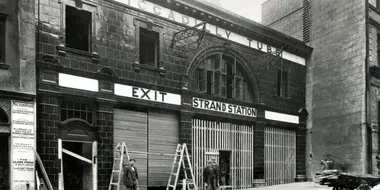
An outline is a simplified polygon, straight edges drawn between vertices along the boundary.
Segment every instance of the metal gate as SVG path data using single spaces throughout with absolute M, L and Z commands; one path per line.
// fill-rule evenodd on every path
M 203 168 L 207 166 L 207 161 L 211 158 L 219 158 L 219 151 L 227 151 L 231 152 L 230 161 L 230 175 L 229 179 L 232 189 L 240 189 L 252 187 L 253 179 L 253 157 L 254 151 L 253 140 L 253 126 L 249 125 L 240 125 L 216 121 L 212 121 L 197 119 L 192 119 L 192 140 L 193 144 L 192 155 L 192 159 L 196 181 L 200 189 L 204 189 L 203 174 Z
M 294 182 L 296 174 L 296 132 L 293 130 L 289 130 L 280 128 L 276 128 L 271 126 L 266 126 L 265 131 L 265 152 L 264 156 L 265 162 L 265 179 L 267 185 L 274 185 Z

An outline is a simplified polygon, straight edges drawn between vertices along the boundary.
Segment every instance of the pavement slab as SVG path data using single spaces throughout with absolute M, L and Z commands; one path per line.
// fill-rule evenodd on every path
M 317 190 L 332 190 L 332 187 L 322 186 L 316 183 L 312 182 L 297 182 L 299 183 L 294 183 L 286 184 L 271 186 L 256 188 L 251 188 L 246 190 L 308 190 L 312 189 Z

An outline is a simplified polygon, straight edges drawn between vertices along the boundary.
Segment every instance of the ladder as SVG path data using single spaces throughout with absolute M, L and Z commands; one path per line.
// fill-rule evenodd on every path
M 126 144 L 123 141 L 122 143 L 118 143 L 117 146 L 115 153 L 113 167 L 111 176 L 110 183 L 108 190 L 120 190 L 120 184 L 122 176 L 124 157 L 125 154 L 127 157 L 128 162 L 130 158 L 128 152 Z
M 169 178 L 168 183 L 166 190 L 176 190 L 176 188 L 178 184 L 187 186 L 186 187 L 186 189 L 189 189 L 198 190 L 194 178 L 194 176 L 191 164 L 190 158 L 186 144 L 182 144 L 178 144 L 177 147 L 172 167 Z M 181 165 L 182 165 L 184 173 L 185 179 L 185 184 L 181 183 L 178 183 L 178 180 L 181 169 Z M 184 162 L 186 158 L 187 162 Z

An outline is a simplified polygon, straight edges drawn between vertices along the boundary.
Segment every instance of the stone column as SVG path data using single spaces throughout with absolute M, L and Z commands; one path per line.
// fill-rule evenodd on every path
M 98 145 L 98 190 L 107 190 L 109 185 L 112 171 L 113 159 L 113 145 L 114 141 L 113 137 L 114 137 L 113 133 L 114 113 L 113 114 L 114 106 L 114 102 L 108 101 L 99 101 L 98 106 L 97 117 L 96 117 L 98 132 L 97 130 L 98 139 L 97 137 Z
M 264 169 L 265 171 L 264 162 L 264 153 L 265 143 L 264 139 L 265 135 L 265 128 L 266 124 L 265 119 L 265 110 L 263 109 L 258 108 L 258 112 L 257 119 L 256 123 L 254 127 L 254 179 L 254 187 L 261 187 L 266 185 L 265 182 Z

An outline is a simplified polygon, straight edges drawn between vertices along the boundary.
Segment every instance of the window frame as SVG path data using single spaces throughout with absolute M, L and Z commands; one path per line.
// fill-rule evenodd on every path
M 163 26 L 146 19 L 134 18 L 135 32 L 135 41 L 136 53 L 135 51 L 136 56 L 136 60 L 140 65 L 144 65 L 149 68 L 158 68 L 163 67 L 162 62 L 163 52 L 164 46 L 163 48 L 164 42 L 164 28 Z M 157 60 L 155 62 L 154 66 L 143 64 L 140 63 L 140 28 L 144 28 L 145 30 L 157 32 L 159 36 L 158 39 L 158 47 L 157 55 L 155 56 Z
M 61 122 L 61 123 L 71 119 L 79 119 L 84 121 L 90 125 L 91 126 L 95 126 L 96 124 L 96 107 L 89 101 L 87 101 L 83 99 L 82 101 L 74 100 L 70 98 L 64 98 L 59 101 L 59 122 Z M 91 124 L 87 119 L 85 120 L 80 117 L 75 117 L 75 111 L 82 111 L 80 110 L 76 110 L 74 105 L 76 104 L 79 104 L 89 106 L 87 107 L 91 108 L 91 111 L 85 110 L 85 114 L 91 113 L 91 122 L 92 120 Z M 64 119 L 62 117 L 62 111 L 66 111 L 68 115 L 69 110 L 73 111 L 73 117 L 71 117 L 65 116 L 68 118 Z M 71 103 L 73 104 L 73 108 L 64 107 L 63 104 L 65 103 Z M 81 116 L 83 112 L 80 112 L 80 114 Z
M 376 62 L 377 60 L 377 66 L 380 66 L 380 33 L 377 33 L 377 37 L 376 35 L 377 39 L 376 41 L 377 43 L 377 47 L 376 45 L 377 51 L 376 50 L 377 53 L 377 57 Z M 379 1 L 380 1 L 380 0 L 377 0 Z
M 159 48 L 160 40 L 160 35 L 158 32 L 146 29 L 147 28 L 140 27 L 139 30 L 139 63 L 141 64 L 157 68 L 159 67 L 159 52 L 160 46 Z M 142 60 L 141 49 L 142 48 L 140 48 L 142 40 L 140 40 L 141 38 L 141 36 L 145 36 L 147 38 L 151 38 L 151 36 L 147 33 L 149 32 L 155 32 L 158 37 L 153 37 L 154 43 L 154 58 L 153 65 L 150 64 L 145 60 L 147 62 L 143 63 L 142 63 L 141 58 Z M 142 32 L 143 31 L 145 32 Z M 147 34 L 144 34 L 145 33 Z
M 205 75 L 206 83 L 204 91 L 199 89 L 200 83 L 199 77 L 193 79 L 196 87 L 195 89 L 197 93 L 207 94 L 220 97 L 222 98 L 236 100 L 244 102 L 249 102 L 253 99 L 246 96 L 253 96 L 251 90 L 245 90 L 244 88 L 246 87 L 245 83 L 249 83 L 249 80 L 246 79 L 246 75 L 242 69 L 243 68 L 237 67 L 240 63 L 239 59 L 231 55 L 220 52 L 217 53 L 210 54 L 203 60 L 202 60 L 194 72 L 198 72 L 193 76 L 197 76 L 201 75 L 201 70 L 205 70 Z M 215 63 L 219 64 L 219 66 L 212 65 L 210 69 L 207 65 L 206 67 L 206 62 L 212 62 L 213 59 L 216 60 Z M 212 72 L 212 82 L 207 81 L 207 72 Z M 219 82 L 215 82 L 216 72 L 219 72 Z M 211 83 L 211 91 L 212 92 L 208 93 L 207 83 Z M 228 84 L 228 80 L 232 80 L 231 87 Z M 237 86 L 237 81 L 240 80 L 241 86 Z M 216 86 L 217 84 L 218 92 L 217 94 L 215 90 Z M 232 98 L 228 96 L 230 89 Z M 231 67 L 231 73 L 229 73 L 228 67 Z M 225 77 L 225 81 L 223 83 L 223 76 Z M 225 93 L 222 92 L 224 86 Z M 238 72 L 241 74 L 238 76 Z M 224 64 L 222 67 L 221 65 Z
M 6 49 L 7 37 L 6 39 L 7 31 L 7 15 L 0 12 L 0 22 L 3 22 L 3 31 L 0 31 L 0 33 L 3 32 L 4 34 L 4 36 L 2 37 L 0 35 L 1 40 L 0 39 L 0 43 L 1 41 L 2 40 L 4 43 L 0 44 L 1 48 L 0 46 L 0 51 L 3 51 L 1 52 L 0 53 L 1 54 L 3 54 L 1 58 L 0 56 L 0 64 L 5 64 L 6 62 Z
M 61 0 L 61 31 L 63 38 L 62 44 L 65 45 L 65 48 L 71 49 L 76 51 L 85 52 L 89 52 L 89 53 L 93 52 L 94 36 L 96 28 L 95 27 L 96 14 L 98 11 L 98 6 L 95 4 L 87 0 L 81 0 L 82 5 L 83 6 L 78 8 L 75 0 Z M 89 33 L 88 51 L 85 51 L 77 49 L 70 47 L 66 47 L 66 10 L 66 6 L 69 6 L 78 9 L 90 12 L 91 13 L 91 17 Z
M 278 69 L 277 67 L 276 72 L 276 95 L 280 97 L 288 98 L 290 97 L 289 82 L 289 70 L 285 69 Z M 285 72 L 287 77 L 284 81 L 282 77 Z M 280 81 L 278 77 L 281 77 Z M 285 92 L 283 91 L 286 90 Z M 280 76 L 279 75 L 280 72 Z M 280 82 L 280 85 L 279 83 Z

